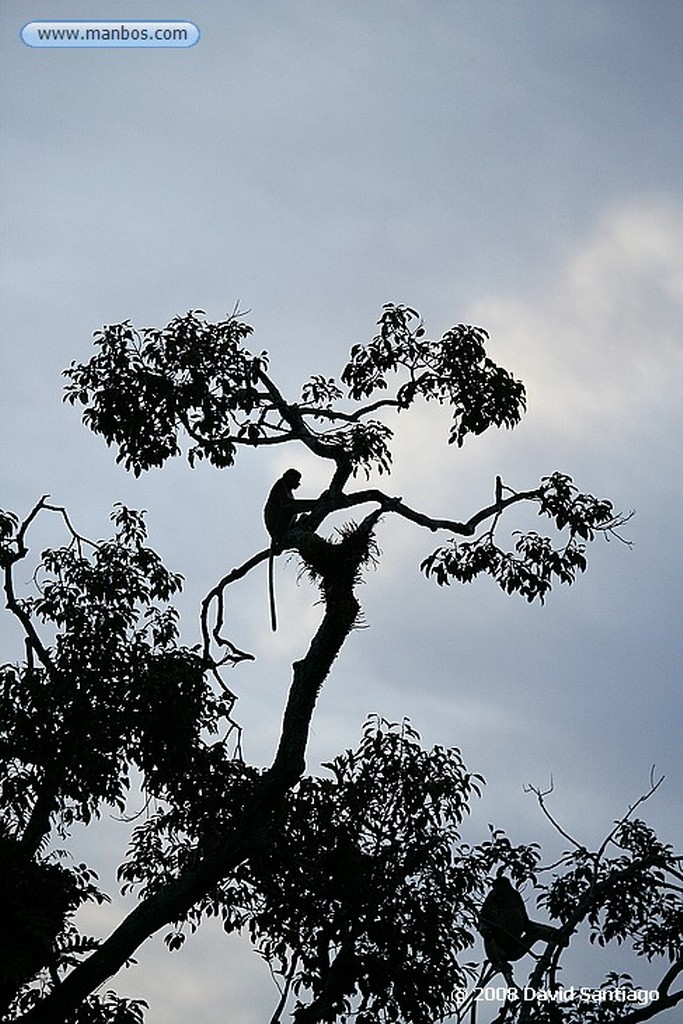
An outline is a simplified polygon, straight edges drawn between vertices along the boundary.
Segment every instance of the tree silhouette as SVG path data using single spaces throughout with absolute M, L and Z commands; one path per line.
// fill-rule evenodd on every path
M 299 514 L 283 541 L 320 592 L 323 615 L 306 652 L 294 663 L 279 742 L 270 767 L 262 771 L 243 763 L 233 711 L 235 699 L 220 670 L 252 657 L 225 635 L 224 592 L 269 556 L 267 547 L 221 577 L 202 603 L 202 642 L 195 650 L 181 646 L 172 598 L 182 583 L 147 546 L 144 516 L 120 505 L 113 510 L 114 537 L 92 543 L 78 534 L 65 510 L 42 498 L 23 521 L 6 512 L 0 520 L 6 604 L 25 632 L 26 661 L 2 668 L 3 819 L 0 852 L 17 880 L 14 918 L 32 914 L 28 892 L 50 884 L 55 899 L 5 964 L 0 989 L 9 1007 L 7 1021 L 132 1024 L 142 1018 L 142 1004 L 92 994 L 131 957 L 146 938 L 168 925 L 171 948 L 207 914 L 220 914 L 227 932 L 248 925 L 258 947 L 284 981 L 280 1012 L 292 990 L 296 1024 L 343 1019 L 428 1021 L 457 1010 L 468 973 L 456 958 L 471 942 L 476 914 L 495 866 L 508 868 L 517 881 L 535 880 L 531 847 L 514 850 L 498 835 L 472 852 L 453 846 L 477 778 L 467 774 L 456 752 L 424 755 L 412 731 L 374 726 L 357 752 L 332 763 L 333 785 L 303 778 L 307 740 L 317 696 L 361 610 L 355 590 L 366 566 L 379 558 L 373 535 L 380 517 L 394 515 L 446 538 L 420 565 L 440 586 L 489 574 L 504 591 L 543 602 L 556 582 L 571 584 L 586 567 L 586 545 L 599 535 L 615 537 L 626 519 L 606 500 L 580 493 L 568 476 L 554 471 L 531 489 L 517 490 L 495 478 L 492 502 L 462 519 L 434 518 L 376 487 L 352 487 L 359 474 L 390 474 L 392 431 L 385 421 L 393 411 L 403 420 L 418 400 L 449 406 L 452 419 L 447 443 L 458 445 L 493 426 L 515 427 L 525 408 L 524 386 L 486 355 L 486 331 L 461 324 L 430 342 L 419 315 L 409 307 L 386 305 L 373 341 L 353 347 L 339 382 L 314 375 L 294 402 L 286 398 L 269 373 L 267 356 L 245 348 L 252 329 L 235 314 L 213 325 L 198 311 L 176 318 L 163 330 L 136 331 L 128 322 L 105 328 L 94 337 L 98 352 L 87 364 L 70 366 L 65 398 L 84 407 L 84 422 L 118 450 L 117 459 L 137 475 L 185 451 L 191 465 L 203 458 L 219 469 L 232 467 L 240 448 L 298 443 L 329 464 L 329 485 Z M 681 960 L 672 951 L 681 920 L 670 898 L 646 935 L 642 920 L 675 869 L 675 859 L 642 824 L 626 818 L 610 839 L 625 851 L 619 861 L 578 849 L 543 897 L 562 938 L 549 940 L 534 977 L 554 979 L 560 953 L 580 922 L 589 920 L 599 941 L 644 935 L 638 952 Z M 72 914 L 85 900 L 104 899 L 87 868 L 57 870 L 44 850 L 52 832 L 66 839 L 74 822 L 90 823 L 106 804 L 123 809 L 133 768 L 142 774 L 144 790 L 161 808 L 136 830 L 121 877 L 125 887 L 140 887 L 139 903 L 107 938 L 99 942 L 77 933 Z M 33 593 L 18 595 L 15 568 L 29 557 L 27 535 L 37 516 L 50 513 L 63 517 L 67 546 L 42 553 Z M 501 542 L 503 513 L 518 503 L 530 504 L 552 528 L 555 540 L 532 531 Z M 329 539 L 319 532 L 330 516 L 353 509 L 362 513 Z M 524 1017 L 529 1007 L 508 1002 L 501 1011 L 511 1020 L 575 1020 L 570 1016 Z M 678 1001 L 668 972 L 657 1010 Z M 622 904 L 635 893 L 640 911 L 634 917 Z M 396 965 L 409 956 L 413 969 L 396 978 Z M 410 832 L 411 823 L 425 826 L 421 840 Z

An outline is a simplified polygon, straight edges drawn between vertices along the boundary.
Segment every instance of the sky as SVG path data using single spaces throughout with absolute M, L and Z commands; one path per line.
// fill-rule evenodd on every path
M 597 542 L 589 553 L 589 571 L 573 588 L 557 590 L 542 608 L 505 596 L 489 581 L 441 590 L 421 576 L 418 563 L 433 549 L 432 536 L 389 518 L 378 530 L 383 562 L 361 590 L 367 628 L 353 633 L 320 696 L 309 745 L 308 770 L 358 741 L 367 714 L 410 719 L 427 744 L 456 745 L 489 785 L 467 824 L 467 838 L 479 842 L 492 820 L 518 842 L 539 841 L 552 857 L 558 841 L 524 786 L 555 784 L 551 808 L 567 829 L 591 847 L 647 787 L 652 764 L 667 780 L 642 812 L 666 841 L 681 845 L 681 502 L 683 239 L 680 126 L 683 121 L 683 6 L 676 0 L 351 0 L 187 0 L 19 2 L 0 9 L 2 346 L 0 352 L 1 506 L 25 515 L 43 493 L 51 494 L 85 535 L 106 536 L 114 501 L 147 509 L 151 544 L 187 579 L 182 603 L 186 641 L 197 642 L 197 604 L 219 577 L 265 545 L 260 510 L 271 482 L 291 463 L 302 469 L 302 495 L 325 487 L 325 468 L 301 450 L 246 452 L 233 470 L 189 469 L 181 460 L 134 480 L 61 400 L 61 370 L 90 356 L 93 331 L 124 319 L 156 328 L 192 307 L 218 320 L 239 303 L 281 387 L 293 397 L 312 372 L 337 377 L 353 343 L 371 340 L 383 302 L 402 302 L 419 309 L 433 338 L 460 321 L 490 330 L 492 356 L 526 382 L 530 409 L 519 427 L 448 447 L 444 415 L 422 407 L 396 421 L 395 470 L 383 488 L 434 515 L 464 519 L 492 499 L 494 475 L 523 490 L 557 469 L 634 516 L 623 533 L 633 545 Z M 120 993 L 149 999 L 148 1023 L 261 1024 L 278 1001 L 265 968 L 247 946 L 208 927 L 172 956 L 153 940 L 117 984 Z M 319 615 L 314 595 L 283 558 L 276 567 L 281 630 L 268 636 L 265 572 L 245 582 L 230 611 L 235 641 L 258 657 L 231 675 L 247 760 L 266 766 L 273 755 L 292 662 L 304 650 Z M 202 38 L 189 49 L 42 49 L 25 47 L 18 34 L 26 21 L 72 19 L 192 19 Z M 107 818 L 76 844 L 109 881 L 125 841 Z M 91 912 L 93 929 L 116 923 L 125 906 L 117 899 L 110 909 Z M 3 622 L 3 661 L 21 656 L 18 632 Z M 576 961 L 580 985 L 602 978 L 592 954 Z M 62 542 L 56 522 L 35 529 L 35 546 Z

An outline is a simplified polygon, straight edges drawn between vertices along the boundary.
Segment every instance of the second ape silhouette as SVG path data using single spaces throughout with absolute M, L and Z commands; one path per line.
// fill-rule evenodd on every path
M 529 919 L 523 899 L 520 894 L 513 886 L 507 877 L 499 875 L 494 881 L 490 891 L 483 903 L 479 923 L 479 930 L 483 937 L 486 955 L 492 967 L 501 972 L 512 986 L 510 963 L 519 959 L 529 951 L 537 940 L 549 941 L 558 936 L 559 929 Z

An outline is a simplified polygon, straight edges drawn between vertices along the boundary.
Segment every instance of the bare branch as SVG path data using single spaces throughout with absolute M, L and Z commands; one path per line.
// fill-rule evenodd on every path
M 523 787 L 523 791 L 527 793 L 531 792 L 535 795 L 540 808 L 547 819 L 559 834 L 563 836 L 567 841 L 579 851 L 586 852 L 585 846 L 573 838 L 557 821 L 550 813 L 545 803 L 545 797 L 551 794 L 554 790 L 554 783 L 551 775 L 550 785 L 548 789 L 543 791 L 529 783 Z
M 600 847 L 596 855 L 597 860 L 601 859 L 609 843 L 614 840 L 614 836 L 618 833 L 619 829 L 628 821 L 634 812 L 640 805 L 649 800 L 663 782 L 665 778 L 664 774 L 654 781 L 654 764 L 651 769 L 650 777 L 651 783 L 649 790 L 638 798 L 633 804 L 629 806 L 625 814 L 616 822 L 614 827 L 606 837 Z
M 385 512 L 392 512 L 433 532 L 443 530 L 467 536 L 473 535 L 478 525 L 490 518 L 497 516 L 504 509 L 519 502 L 529 500 L 538 500 L 540 493 L 538 489 L 516 493 L 501 501 L 483 508 L 476 513 L 466 522 L 431 517 L 415 510 L 408 506 L 399 498 L 393 498 L 376 489 L 367 489 L 349 494 L 336 494 L 328 509 L 321 501 L 320 508 L 324 518 L 332 512 L 367 503 L 378 503 Z
M 76 531 L 69 518 L 68 513 L 65 507 L 45 503 L 43 507 L 47 510 L 57 512 L 63 519 L 67 528 L 71 535 L 73 541 L 78 545 L 79 555 L 81 552 L 81 545 L 86 544 L 95 550 L 99 550 L 100 545 L 90 540 Z
M 17 599 L 14 586 L 13 569 L 14 564 L 25 557 L 28 553 L 28 549 L 25 544 L 25 534 L 30 524 L 45 506 L 47 494 L 40 499 L 24 521 L 17 535 L 18 552 L 9 559 L 4 567 L 4 589 L 7 609 L 18 619 L 24 631 L 26 639 L 27 661 L 30 667 L 33 663 L 34 652 L 50 677 L 55 679 L 57 671 L 47 647 L 43 643 L 31 619 L 30 613 L 22 603 Z
M 220 634 L 224 623 L 224 590 L 232 583 L 246 576 L 251 569 L 269 557 L 269 547 L 253 556 L 240 566 L 227 573 L 208 593 L 202 602 L 201 611 L 201 628 L 203 643 L 203 658 L 211 665 L 219 665 L 229 663 L 236 664 L 244 660 L 255 660 L 253 655 L 239 650 L 228 640 Z M 229 648 L 226 654 L 218 663 L 211 657 L 211 638 L 220 647 Z M 209 625 L 209 616 L 211 604 L 216 601 L 216 612 L 212 630 Z
M 73 539 L 79 545 L 86 544 L 97 550 L 99 545 L 80 534 L 79 534 L 73 526 L 69 518 L 68 513 L 65 507 L 48 503 L 49 494 L 45 494 L 37 502 L 21 525 L 17 535 L 17 542 L 22 556 L 26 553 L 25 542 L 25 535 L 30 525 L 42 510 L 53 511 L 60 515 Z
M 285 1008 L 298 966 L 298 955 L 294 954 L 290 967 L 285 976 L 285 985 L 281 987 L 277 980 L 271 965 L 269 964 L 271 975 L 280 993 L 280 998 L 270 1020 L 269 1024 L 281 1024 L 281 1015 Z

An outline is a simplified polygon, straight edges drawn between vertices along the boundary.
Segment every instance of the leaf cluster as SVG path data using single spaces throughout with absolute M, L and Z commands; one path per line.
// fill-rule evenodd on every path
M 505 369 L 496 365 L 486 352 L 488 333 L 480 327 L 458 324 L 445 333 L 439 341 L 427 341 L 422 319 L 417 311 L 403 305 L 385 304 L 379 322 L 379 332 L 368 345 L 354 345 L 340 379 L 348 386 L 351 399 L 358 400 L 371 397 L 375 392 L 388 390 L 388 374 L 401 372 L 408 378 L 395 392 L 399 409 L 407 409 L 418 397 L 450 406 L 454 418 L 448 441 L 461 447 L 467 434 L 479 435 L 493 425 L 511 428 L 518 423 L 526 406 L 525 387 Z
M 64 1024 L 143 1024 L 145 1011 L 148 1007 L 147 1001 L 121 998 L 114 991 L 108 990 L 104 994 L 88 996 L 69 1017 L 64 1020 Z M 38 990 L 32 989 L 24 992 L 15 1004 L 18 1013 L 27 1013 L 37 1002 Z
M 617 522 L 611 502 L 580 493 L 567 475 L 556 473 L 542 479 L 540 486 L 532 496 L 538 505 L 538 515 L 550 518 L 558 532 L 565 534 L 564 542 L 559 545 L 550 538 L 533 531 L 525 533 L 515 532 L 514 551 L 507 551 L 495 541 L 496 519 L 491 527 L 473 541 L 450 540 L 446 545 L 437 549 L 421 563 L 421 568 L 427 577 L 433 577 L 440 586 L 448 585 L 454 580 L 466 584 L 482 574 L 490 575 L 507 594 L 518 593 L 531 603 L 536 599 L 543 603 L 555 582 L 571 585 L 587 566 L 584 540 L 593 540 L 597 532 L 609 534 Z
M 578 915 L 586 920 L 590 928 L 590 941 L 600 946 L 630 941 L 638 954 L 647 958 L 664 957 L 673 962 L 680 954 L 683 929 L 683 906 L 677 886 L 671 884 L 671 873 L 678 874 L 678 860 L 670 846 L 661 843 L 652 829 L 640 819 L 620 822 L 612 841 L 618 852 L 613 856 L 599 855 L 580 848 L 565 859 L 566 870 L 547 887 L 541 900 L 551 915 L 564 922 L 573 922 Z
M 191 460 L 206 457 L 218 468 L 233 464 L 236 446 L 226 437 L 233 425 L 242 426 L 242 416 L 249 416 L 259 404 L 255 374 L 263 358 L 252 356 L 242 345 L 252 329 L 232 315 L 218 324 L 207 324 L 201 311 L 192 311 L 183 317 L 177 317 L 164 329 L 135 330 L 129 321 L 103 328 L 93 336 L 99 353 L 83 366 L 73 362 L 64 374 L 69 382 L 65 389 L 65 400 L 85 406 L 83 420 L 89 428 L 119 448 L 117 459 L 137 475 L 179 454 L 178 432 L 181 427 L 203 439 L 188 453 Z
M 358 1020 L 428 1022 L 439 1018 L 466 973 L 457 956 L 472 943 L 473 904 L 478 877 L 458 864 L 452 849 L 473 794 L 478 794 L 482 780 L 466 771 L 458 750 L 438 747 L 425 751 L 412 727 L 373 718 L 366 725 L 361 743 L 326 765 L 333 778 L 304 778 L 288 800 L 283 819 L 267 852 L 246 865 L 241 875 L 254 887 L 256 906 L 248 925 L 253 940 L 274 971 L 293 985 L 298 997 L 293 1020 L 346 1021 L 354 1004 Z
M 151 814 L 133 830 L 126 859 L 117 872 L 124 893 L 137 889 L 141 898 L 152 896 L 192 867 L 235 823 L 250 805 L 259 771 L 230 756 L 224 744 L 216 742 L 196 751 L 186 791 Z M 204 916 L 221 916 L 227 931 L 244 924 L 244 908 L 249 902 L 245 885 L 231 876 L 209 889 L 166 938 L 170 949 L 179 948 L 186 936 L 182 926 L 188 922 L 193 932 Z
M 427 340 L 420 315 L 405 305 L 386 304 L 379 319 L 379 332 L 368 345 L 354 345 L 339 378 L 345 390 L 332 378 L 314 375 L 302 385 L 300 402 L 288 402 L 269 377 L 267 353 L 253 354 L 243 345 L 253 330 L 234 314 L 215 324 L 207 322 L 201 310 L 174 318 L 163 330 L 136 330 L 129 321 L 105 327 L 94 335 L 99 352 L 83 365 L 73 362 L 66 371 L 65 401 L 84 406 L 85 425 L 119 449 L 117 459 L 137 475 L 180 454 L 182 433 L 192 441 L 186 453 L 191 464 L 203 458 L 219 468 L 233 466 L 239 445 L 278 444 L 297 439 L 316 453 L 352 471 L 389 470 L 392 430 L 370 414 L 383 407 L 406 410 L 418 399 L 451 406 L 453 421 L 448 441 L 461 446 L 467 434 L 480 434 L 491 426 L 515 427 L 527 403 L 523 385 L 485 353 L 488 336 L 482 328 L 458 324 L 436 341 Z M 389 392 L 389 375 L 397 377 L 393 394 L 364 405 L 376 392 Z
M 103 802 L 124 810 L 131 762 L 143 771 L 149 791 L 162 795 L 183 785 L 204 728 L 216 729 L 217 719 L 228 710 L 207 686 L 205 667 L 197 654 L 178 645 L 177 612 L 167 602 L 181 587 L 181 577 L 166 570 L 157 554 L 145 544 L 146 534 L 143 515 L 118 505 L 113 512 L 114 536 L 95 545 L 89 554 L 80 543 L 43 551 L 37 580 L 38 594 L 22 600 L 22 611 L 27 620 L 42 624 L 52 635 L 25 666 L 5 665 L 0 672 L 0 748 L 2 771 L 0 794 L 13 831 L 22 831 L 37 794 L 50 792 L 50 808 L 67 828 L 74 819 L 88 823 Z
M 93 884 L 95 876 L 82 864 L 70 869 L 46 859 L 33 859 L 16 839 L 9 835 L 4 825 L 0 822 L 0 904 L 3 908 L 3 927 L 0 933 L 0 1007 L 6 1005 L 17 990 L 42 969 L 56 966 L 58 959 L 58 937 L 63 931 L 66 919 L 85 901 L 94 899 L 100 902 L 105 898 Z

